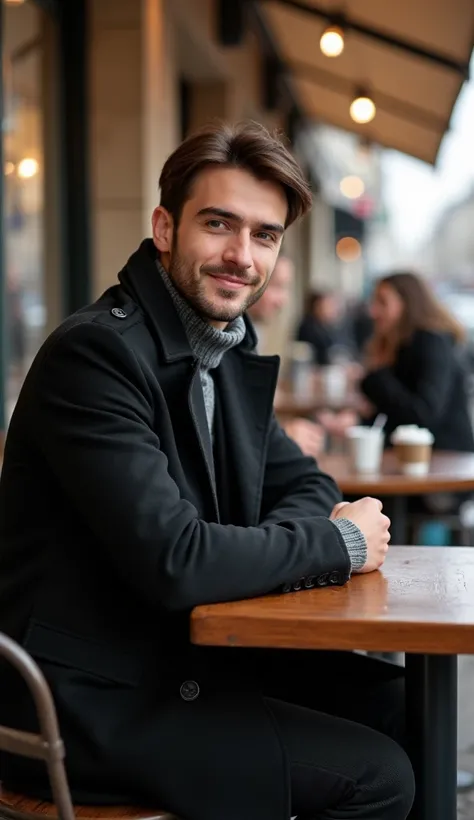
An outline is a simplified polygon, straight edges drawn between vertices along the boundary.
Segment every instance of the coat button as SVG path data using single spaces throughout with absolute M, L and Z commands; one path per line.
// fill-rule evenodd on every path
M 317 577 L 316 582 L 318 586 L 322 587 L 327 585 L 329 577 L 329 573 L 323 573 L 323 574 Z
M 125 319 L 127 316 L 127 314 L 123 309 L 119 308 L 112 308 L 110 312 L 115 317 L 121 319 Z
M 287 583 L 283 585 L 281 591 L 286 594 L 292 591 L 292 585 L 289 583 Z
M 316 576 L 312 575 L 305 579 L 304 586 L 307 589 L 313 588 L 315 584 Z
M 183 683 L 180 688 L 180 694 L 183 700 L 188 701 L 193 701 L 198 697 L 200 692 L 200 688 L 197 682 L 192 680 L 188 680 Z
M 293 591 L 297 592 L 301 590 L 302 589 L 305 578 L 300 578 L 298 581 L 293 584 Z
M 331 585 L 335 585 L 340 584 L 341 580 L 341 576 L 339 572 L 335 571 L 329 575 L 329 582 Z

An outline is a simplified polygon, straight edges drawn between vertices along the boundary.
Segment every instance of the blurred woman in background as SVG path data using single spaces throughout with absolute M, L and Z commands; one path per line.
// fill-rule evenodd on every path
M 464 369 L 462 363 L 462 345 L 465 339 L 464 329 L 436 298 L 434 294 L 422 278 L 410 272 L 399 272 L 381 279 L 376 286 L 371 305 L 371 314 L 374 324 L 374 333 L 368 344 L 365 364 L 366 374 L 360 385 L 364 398 L 362 416 L 367 420 L 379 413 L 385 413 L 388 420 L 386 425 L 387 437 L 400 425 L 415 424 L 429 429 L 435 437 L 434 447 L 439 449 L 461 451 L 474 451 L 474 439 L 469 412 Z

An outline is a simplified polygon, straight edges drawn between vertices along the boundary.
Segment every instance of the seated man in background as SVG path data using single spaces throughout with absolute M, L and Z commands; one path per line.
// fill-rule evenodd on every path
M 294 265 L 291 259 L 281 254 L 278 258 L 270 281 L 262 296 L 248 309 L 248 314 L 252 320 L 260 343 L 265 331 L 272 321 L 288 303 L 294 279 L 295 272 Z M 283 428 L 289 437 L 298 444 L 304 454 L 317 458 L 324 449 L 325 433 L 321 426 L 305 418 L 293 418 L 281 421 Z

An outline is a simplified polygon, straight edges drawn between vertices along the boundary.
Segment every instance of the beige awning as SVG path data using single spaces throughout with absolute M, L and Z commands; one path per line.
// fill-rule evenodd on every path
M 430 163 L 435 162 L 441 141 L 448 128 L 452 111 L 464 80 L 468 75 L 468 67 L 474 45 L 474 0 L 345 0 L 344 4 L 337 0 L 261 0 L 260 7 L 284 61 L 291 72 L 294 87 L 307 114 L 315 120 L 356 132 L 381 145 L 407 153 Z M 346 25 L 344 53 L 335 59 L 322 55 L 319 45 L 321 35 L 331 20 L 343 7 Z M 371 123 L 361 126 L 354 123 L 349 114 L 349 106 L 357 87 L 367 88 L 377 107 L 377 114 Z

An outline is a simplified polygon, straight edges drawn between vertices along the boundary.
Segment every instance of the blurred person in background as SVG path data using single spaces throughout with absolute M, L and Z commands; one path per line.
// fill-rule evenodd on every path
M 373 334 L 374 326 L 370 312 L 368 300 L 364 299 L 356 304 L 353 309 L 351 317 L 351 325 L 352 335 L 358 359 L 362 359 L 367 344 Z
M 426 282 L 412 272 L 397 272 L 380 280 L 375 289 L 370 309 L 374 325 L 374 333 L 367 346 L 365 361 L 366 374 L 359 385 L 365 400 L 361 408 L 361 416 L 369 421 L 379 413 L 387 414 L 387 438 L 400 425 L 415 424 L 429 429 L 434 436 L 434 446 L 439 449 L 461 451 L 474 451 L 474 439 L 468 409 L 468 400 L 461 352 L 465 337 L 464 329 L 437 299 Z
M 336 295 L 330 292 L 312 292 L 308 297 L 306 311 L 298 330 L 297 340 L 310 344 L 313 350 L 315 365 L 326 366 L 334 362 L 335 355 L 343 350 L 346 354 L 350 354 L 350 344 L 347 332 L 341 319 L 341 304 Z
M 251 306 L 248 312 L 260 342 L 265 332 L 265 329 L 287 304 L 289 300 L 295 272 L 292 260 L 286 256 L 280 255 L 275 266 L 273 274 L 267 287 L 260 299 Z M 293 418 L 280 422 L 288 436 L 296 442 L 304 454 L 315 458 L 320 455 L 324 447 L 325 435 L 321 426 L 305 418 Z

